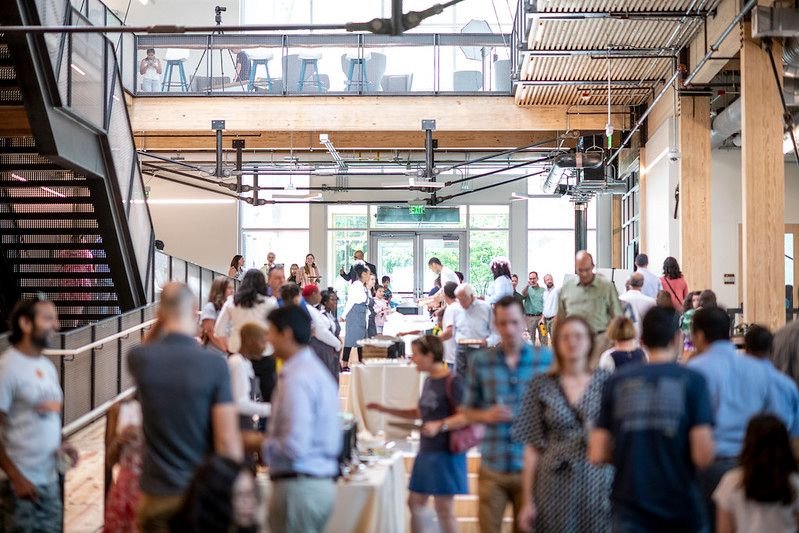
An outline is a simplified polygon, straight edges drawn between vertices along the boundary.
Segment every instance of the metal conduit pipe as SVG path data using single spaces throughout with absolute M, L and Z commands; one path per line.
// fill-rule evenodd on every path
M 784 39 L 783 50 L 783 62 L 785 63 L 784 74 L 785 78 L 794 78 L 799 77 L 799 39 L 795 38 Z
M 696 66 L 692 72 L 684 81 L 684 85 L 689 85 L 731 32 L 741 21 L 757 4 L 758 0 L 749 0 L 738 14 L 731 22 L 716 41 L 711 45 L 709 50 Z M 670 80 L 666 83 L 661 91 L 657 96 L 622 142 L 618 149 L 612 155 L 606 164 L 612 163 L 626 146 L 657 104 L 668 91 L 671 85 L 681 72 L 675 71 Z
M 741 99 L 738 98 L 718 114 L 713 121 L 711 127 L 711 148 L 714 149 L 722 145 L 725 140 L 741 131 Z

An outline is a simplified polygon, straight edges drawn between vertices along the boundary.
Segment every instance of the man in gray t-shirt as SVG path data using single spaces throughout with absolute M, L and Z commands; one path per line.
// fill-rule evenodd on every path
M 77 461 L 77 452 L 61 439 L 61 414 L 63 398 L 55 366 L 42 352 L 49 345 L 54 333 L 59 327 L 56 309 L 51 302 L 43 300 L 20 301 L 12 311 L 10 340 L 13 345 L 0 356 L 0 470 L 0 530 L 27 531 L 60 531 L 62 524 L 62 507 L 56 458 L 60 452 L 74 465 Z
M 241 461 L 243 454 L 236 407 L 232 400 L 229 373 L 225 359 L 218 352 L 201 347 L 192 335 L 196 329 L 196 299 L 185 284 L 172 283 L 164 287 L 158 312 L 160 339 L 137 347 L 130 351 L 128 362 L 141 403 L 145 444 L 141 477 L 142 500 L 139 510 L 139 528 L 143 531 L 166 531 L 170 521 L 181 506 L 184 493 L 196 468 L 209 454 L 216 453 Z

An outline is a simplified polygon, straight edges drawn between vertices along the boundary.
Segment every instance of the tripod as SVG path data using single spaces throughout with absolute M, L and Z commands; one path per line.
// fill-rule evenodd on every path
M 212 57 L 213 51 L 212 47 L 214 35 L 224 36 L 224 31 L 220 29 L 222 22 L 222 12 L 226 11 L 226 7 L 215 6 L 215 22 L 218 29 L 213 32 L 211 42 L 204 50 L 193 73 L 190 78 L 189 83 L 189 87 L 191 87 L 200 67 L 202 66 L 207 53 L 211 53 L 209 61 L 212 61 Z M 225 76 L 224 71 L 224 60 L 222 48 L 220 49 L 220 89 L 224 90 L 224 80 Z M 209 93 L 214 92 L 212 72 L 209 72 L 209 83 L 207 91 Z M 236 61 L 230 49 L 227 49 L 228 55 L 233 66 L 233 71 L 236 72 Z M 245 91 L 245 80 L 237 79 L 242 91 Z M 255 74 L 251 72 L 248 74 L 252 75 Z

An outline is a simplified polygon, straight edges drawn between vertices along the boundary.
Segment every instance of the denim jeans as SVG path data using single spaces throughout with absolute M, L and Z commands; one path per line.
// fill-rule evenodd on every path
M 17 498 L 8 480 L 3 480 L 0 484 L 0 532 L 43 533 L 58 532 L 62 531 L 63 509 L 60 485 L 57 481 L 51 485 L 37 486 L 37 497 L 36 501 Z

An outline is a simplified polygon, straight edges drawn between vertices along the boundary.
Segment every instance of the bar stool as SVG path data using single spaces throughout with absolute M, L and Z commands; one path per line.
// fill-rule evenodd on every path
M 266 74 L 267 91 L 272 92 L 273 84 L 268 65 L 269 61 L 273 59 L 273 53 L 267 49 L 263 48 L 252 49 L 250 53 L 251 61 L 251 66 L 248 87 L 248 91 L 252 92 L 255 88 L 255 83 L 258 66 L 264 66 Z
M 348 65 L 346 89 L 350 91 L 354 83 L 359 88 L 368 88 L 369 83 L 366 66 L 366 62 L 371 58 L 371 54 L 367 52 L 362 57 L 346 55 Z M 359 67 L 361 75 L 358 79 L 353 80 L 356 65 Z
M 188 59 L 190 51 L 187 49 L 167 49 L 165 56 L 166 65 L 162 82 L 161 91 L 164 92 L 165 88 L 168 92 L 174 86 L 180 87 L 182 92 L 188 92 L 188 84 L 184 68 L 184 64 Z M 179 81 L 173 81 L 172 78 L 176 66 L 179 77 Z
M 321 57 L 321 52 L 315 51 L 309 51 L 298 55 L 301 65 L 300 63 L 299 79 L 297 89 L 301 93 L 307 81 L 311 83 L 311 84 L 316 86 L 318 92 L 321 92 L 322 88 L 322 84 L 320 80 L 318 68 L 318 61 Z M 306 72 L 308 67 L 312 67 L 310 73 Z M 307 74 L 310 74 L 310 79 L 306 80 Z

